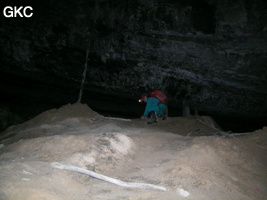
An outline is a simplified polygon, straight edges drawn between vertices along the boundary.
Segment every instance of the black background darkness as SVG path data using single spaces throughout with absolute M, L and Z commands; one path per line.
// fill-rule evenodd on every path
M 2 13 L 0 20 L 1 53 L 0 68 L 0 105 L 1 131 L 10 126 L 30 119 L 43 111 L 77 101 L 85 60 L 87 41 L 91 41 L 87 75 L 82 101 L 96 111 L 107 116 L 113 116 L 131 118 L 137 118 L 141 116 L 145 105 L 137 103 L 140 94 L 151 91 L 156 87 L 163 89 L 170 99 L 169 112 L 169 117 L 182 116 L 182 101 L 184 97 L 188 97 L 188 92 L 185 88 L 193 88 L 192 91 L 200 91 L 204 82 L 198 85 L 190 80 L 175 76 L 172 72 L 173 67 L 182 67 L 190 64 L 186 56 L 183 61 L 173 64 L 151 54 L 138 46 L 134 48 L 132 42 L 146 38 L 144 44 L 153 46 L 156 40 L 160 43 L 151 48 L 159 49 L 162 41 L 171 43 L 175 41 L 189 43 L 197 43 L 210 48 L 220 35 L 220 44 L 235 43 L 254 40 L 246 38 L 259 38 L 260 33 L 265 37 L 260 37 L 263 42 L 258 48 L 264 50 L 260 53 L 255 53 L 255 57 L 259 57 L 257 66 L 253 64 L 252 68 L 257 69 L 257 74 L 263 81 L 266 76 L 266 65 L 262 61 L 267 61 L 266 40 L 266 12 L 266 3 L 258 1 L 241 0 L 248 15 L 247 28 L 240 33 L 239 28 L 229 22 L 223 31 L 219 27 L 218 17 L 221 10 L 219 6 L 224 5 L 218 1 L 193 0 L 189 1 L 147 1 L 146 5 L 156 5 L 154 16 L 161 21 L 156 24 L 156 20 L 148 14 L 149 10 L 142 9 L 142 1 L 133 1 L 83 0 L 75 1 L 67 0 L 65 1 L 12 1 L 1 3 L 1 12 L 5 6 L 33 6 L 33 18 L 5 18 Z M 266 123 L 266 96 L 267 92 L 265 79 L 255 93 L 243 91 L 239 93 L 234 90 L 230 92 L 223 86 L 212 83 L 208 87 L 215 88 L 217 93 L 210 92 L 210 99 L 204 100 L 190 97 L 192 115 L 194 113 L 193 108 L 197 107 L 200 115 L 210 115 L 226 131 L 241 132 L 252 131 L 263 127 Z M 143 86 L 140 80 L 143 76 L 158 79 L 157 74 L 148 70 L 143 72 L 135 71 L 135 67 L 139 64 L 142 56 L 146 68 L 151 61 L 161 63 L 158 67 L 159 73 L 166 68 L 168 73 L 163 82 Z M 104 41 L 111 42 L 106 46 L 113 46 L 115 53 L 125 53 L 126 59 L 110 57 L 103 62 L 104 49 L 96 44 Z M 189 10 L 184 13 L 184 19 L 179 19 L 182 25 L 178 26 L 171 12 L 167 13 L 168 8 L 185 10 L 185 6 Z M 216 102 L 226 95 L 232 96 L 238 93 L 240 100 L 226 102 L 222 106 Z M 214 65 L 209 71 L 191 68 L 192 72 L 210 74 L 206 77 L 212 77 L 214 72 Z M 114 22 L 110 26 L 108 18 L 114 15 L 113 10 L 126 12 L 114 17 Z M 114 83 L 114 74 L 120 74 L 124 70 L 128 78 L 117 76 L 118 83 Z M 176 35 L 165 37 L 162 32 L 174 31 Z M 250 16 L 254 5 L 258 10 L 257 16 Z M 236 7 L 232 1 L 224 1 L 231 9 Z M 246 84 L 257 82 L 248 79 Z M 157 34 L 151 34 L 151 30 L 157 31 Z M 250 56 L 254 54 L 250 53 L 247 59 L 253 60 Z M 170 46 L 169 54 L 174 53 Z M 29 50 L 25 49 L 29 41 Z M 131 14 L 133 22 L 129 21 Z M 197 34 L 204 35 L 196 38 Z M 236 62 L 233 58 L 230 62 Z M 238 77 L 238 73 L 232 77 Z M 26 59 L 29 54 L 30 60 Z M 244 113 L 239 111 L 245 109 Z M 25 57 L 22 51 L 26 52 Z M 99 74 L 99 79 L 95 80 Z

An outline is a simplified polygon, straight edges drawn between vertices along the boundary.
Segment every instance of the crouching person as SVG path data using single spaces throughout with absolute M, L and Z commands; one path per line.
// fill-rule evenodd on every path
M 163 117 L 162 118 L 164 121 L 167 117 L 167 105 L 163 104 L 158 98 L 154 97 L 147 97 L 147 96 L 145 93 L 143 96 L 142 94 L 141 102 L 145 102 L 146 103 L 146 107 L 144 112 L 142 116 L 141 115 L 141 119 L 145 119 L 149 117 L 151 117 L 151 121 L 147 124 L 157 123 L 159 117 Z

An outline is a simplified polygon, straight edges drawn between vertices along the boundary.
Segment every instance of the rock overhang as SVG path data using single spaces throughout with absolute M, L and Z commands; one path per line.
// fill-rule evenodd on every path
M 164 89 L 170 100 L 169 108 L 180 109 L 183 99 L 189 99 L 192 107 L 204 112 L 227 116 L 228 115 L 251 117 L 266 124 L 267 97 L 267 72 L 266 68 L 267 54 L 266 23 L 264 9 L 267 3 L 241 1 L 236 3 L 226 4 L 221 1 L 191 1 L 186 3 L 180 2 L 152 0 L 150 1 L 129 1 L 118 4 L 110 1 L 97 1 L 93 3 L 88 1 L 47 3 L 41 5 L 35 2 L 34 17 L 28 20 L 24 19 L 3 19 L 3 27 L 1 31 L 1 54 L 4 55 L 1 60 L 1 74 L 8 74 L 15 79 L 17 77 L 30 78 L 43 84 L 48 83 L 51 88 L 59 88 L 62 98 L 58 94 L 56 103 L 60 104 L 66 101 L 75 101 L 75 96 L 78 92 L 85 62 L 85 53 L 89 49 L 88 69 L 86 76 L 84 101 L 94 104 L 95 109 L 100 108 L 106 97 L 110 95 L 109 101 L 116 99 L 133 102 L 142 93 L 151 91 L 156 88 Z M 14 91 L 7 92 L 11 81 L 3 81 L 4 93 L 22 96 Z M 204 12 L 208 12 L 212 19 L 208 22 Z M 93 103 L 91 92 L 99 96 Z M 33 94 L 34 90 L 29 85 L 28 91 Z M 216 25 L 212 28 L 204 26 L 210 26 L 211 21 Z M 55 98 L 49 98 L 52 105 Z M 117 110 L 124 110 L 122 104 Z M 104 110 L 108 113 L 108 105 Z M 111 113 L 117 109 L 111 108 Z M 49 92 L 41 96 L 48 96 Z M 120 104 L 118 100 L 115 105 Z

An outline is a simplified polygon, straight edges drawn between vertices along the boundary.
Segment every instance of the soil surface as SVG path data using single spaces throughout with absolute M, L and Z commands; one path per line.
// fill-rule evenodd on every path
M 85 104 L 70 104 L 57 109 L 49 110 L 22 124 L 10 127 L 1 134 L 0 149 L 0 200 L 83 200 L 94 199 L 104 200 L 108 199 L 117 200 L 125 199 L 134 200 L 165 200 L 192 199 L 207 200 L 211 199 L 232 200 L 262 200 L 267 199 L 267 127 L 253 132 L 239 135 L 233 133 L 229 134 L 222 132 L 213 119 L 208 116 L 170 117 L 155 124 L 145 124 L 150 120 L 112 118 L 104 117 L 93 111 Z M 126 182 L 144 183 L 165 187 L 166 191 L 137 188 L 123 187 L 76 172 L 53 168 L 53 162 L 74 166 L 85 169 Z

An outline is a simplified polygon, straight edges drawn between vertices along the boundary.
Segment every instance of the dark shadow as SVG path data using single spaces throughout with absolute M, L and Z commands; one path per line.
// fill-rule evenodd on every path
M 215 33 L 215 6 L 209 4 L 205 1 L 196 0 L 192 2 L 192 21 L 193 25 L 196 30 L 196 31 L 200 31 L 206 34 L 211 34 Z

